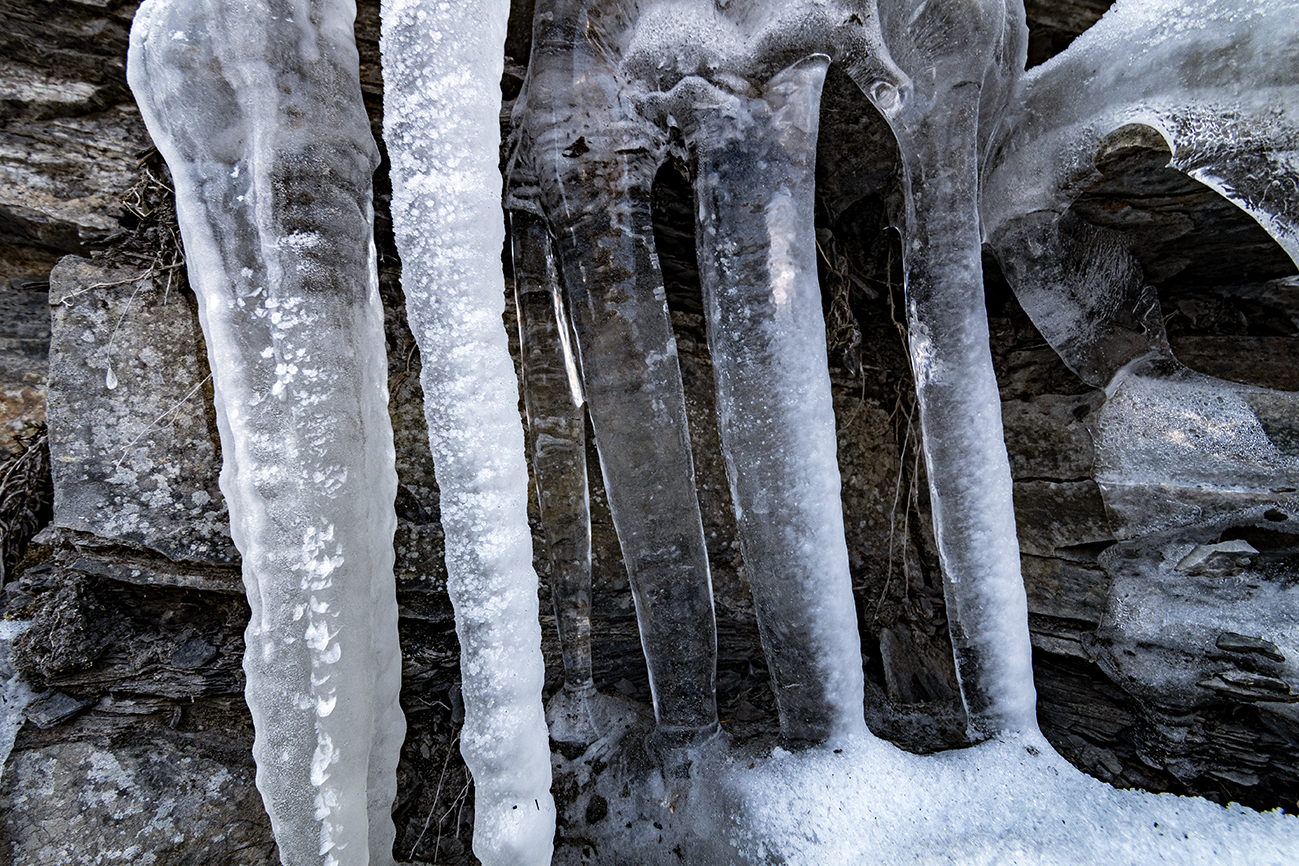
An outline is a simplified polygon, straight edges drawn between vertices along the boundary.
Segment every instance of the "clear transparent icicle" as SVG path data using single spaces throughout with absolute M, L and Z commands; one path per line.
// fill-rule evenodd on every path
M 534 210 L 546 218 L 554 243 L 578 345 L 587 398 L 612 513 L 630 580 L 654 698 L 658 738 L 670 744 L 713 734 L 718 728 L 714 689 L 716 644 L 711 585 L 675 344 L 653 239 L 649 195 L 662 147 L 661 136 L 616 94 L 621 82 L 603 41 L 593 46 L 586 33 L 607 33 L 600 25 L 629 4 L 607 4 L 601 20 L 580 3 L 559 1 L 538 3 L 528 78 L 516 109 L 518 136 L 511 176 L 512 208 Z
M 402 262 L 408 317 L 423 358 L 422 385 L 446 542 L 448 584 L 461 644 L 461 668 L 465 715 L 460 748 L 475 781 L 474 852 L 486 866 L 548 864 L 555 824 L 547 735 L 541 701 L 544 668 L 540 648 L 537 591 L 526 508 L 528 482 L 518 407 L 518 387 L 503 325 L 504 283 L 499 259 L 504 239 L 498 169 L 500 90 L 508 1 L 458 3 L 388 0 L 382 5 L 385 94 L 385 136 L 392 162 L 394 228 Z
M 571 343 L 555 258 L 544 222 L 532 214 L 520 212 L 511 216 L 515 296 L 519 325 L 523 388 L 531 441 L 533 471 L 550 567 L 549 584 L 561 647 L 565 680 L 562 693 L 547 714 L 552 740 L 592 743 L 602 735 L 596 714 L 591 652 L 591 535 L 582 388 Z
M 1019 0 L 905 0 L 882 9 L 882 30 L 895 60 L 912 78 L 914 89 L 900 111 L 886 114 L 899 143 L 904 165 L 906 220 L 903 233 L 909 347 L 917 388 L 927 472 L 957 670 L 972 736 L 981 739 L 1009 731 L 1037 731 L 1025 589 L 1020 572 L 1010 472 L 1003 436 L 1000 399 L 992 363 L 982 281 L 979 180 L 982 146 L 1002 115 L 1024 63 L 1026 40 L 1023 5 Z
M 678 367 L 650 230 L 648 190 L 675 129 L 705 152 L 714 133 L 723 137 L 714 156 L 744 184 L 786 183 L 797 175 L 805 186 L 772 212 L 785 221 L 756 227 L 761 236 L 732 261 L 728 249 L 750 226 L 741 211 L 752 203 L 727 201 L 704 220 L 714 236 L 700 251 L 715 257 L 713 286 L 720 297 L 732 278 L 747 282 L 742 292 L 717 306 L 734 315 L 736 330 L 715 339 L 714 356 L 733 355 L 723 387 L 740 380 L 726 444 L 735 486 L 753 507 L 740 518 L 747 564 L 760 586 L 759 612 L 773 665 L 783 671 L 782 716 L 790 740 L 815 740 L 861 726 L 861 663 L 847 579 L 833 435 L 827 376 L 776 362 L 777 355 L 821 331 L 819 303 L 806 305 L 807 278 L 815 273 L 810 235 L 784 236 L 808 214 L 818 88 L 805 76 L 789 91 L 805 117 L 793 127 L 771 122 L 766 101 L 742 95 L 814 52 L 835 56 L 876 98 L 891 104 L 906 78 L 888 61 L 872 2 L 583 2 L 571 0 L 538 5 L 528 81 L 517 105 L 510 206 L 542 217 L 554 238 L 583 364 L 586 388 L 615 520 L 632 581 L 662 736 L 689 739 L 716 728 L 712 676 L 715 635 Z M 746 308 L 788 269 L 800 289 L 796 324 L 754 338 L 767 341 L 764 360 L 745 372 L 742 325 L 764 320 L 764 301 Z M 746 432 L 739 417 L 746 411 L 802 431 L 793 419 L 809 412 L 818 419 L 801 445 L 783 450 Z M 774 165 L 745 167 L 726 150 L 747 134 L 760 139 L 751 149 L 775 160 Z M 764 484 L 777 476 L 785 485 L 768 511 Z M 708 134 L 695 134 L 696 111 L 712 114 Z M 781 274 L 772 273 L 764 250 L 775 253 Z M 743 277 L 721 272 L 743 260 Z M 831 575 L 822 582 L 810 578 L 824 566 Z
M 246 634 L 246 694 L 256 731 L 257 780 L 285 865 L 392 863 L 396 759 L 405 728 L 399 706 L 400 662 L 392 565 L 396 476 L 387 401 L 383 316 L 377 290 L 371 222 L 371 175 L 378 160 L 361 97 L 350 0 L 220 2 L 216 0 L 149 0 L 138 11 L 132 31 L 128 77 L 152 137 L 172 170 L 189 271 L 208 348 L 224 462 L 221 476 L 252 614 Z
M 700 105 L 691 139 L 697 152 L 698 256 L 716 384 L 720 434 L 736 509 L 740 542 L 780 714 L 782 735 L 788 740 L 814 742 L 863 730 L 863 686 L 861 656 L 843 525 L 835 431 L 814 239 L 814 169 L 820 93 L 830 58 L 816 54 L 776 74 L 756 96 L 725 98 L 713 91 L 720 105 Z

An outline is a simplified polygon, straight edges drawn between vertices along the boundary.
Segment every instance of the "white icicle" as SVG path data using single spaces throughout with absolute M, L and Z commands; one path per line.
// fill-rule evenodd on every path
M 500 84 L 509 2 L 456 3 L 386 0 L 382 7 L 385 92 L 385 136 L 392 160 L 394 230 L 402 260 L 409 319 L 422 355 L 425 408 L 440 494 L 450 592 L 460 640 L 465 718 L 460 747 L 475 780 L 475 852 L 484 864 L 548 864 L 555 822 L 546 727 L 541 704 L 543 677 L 536 579 L 526 514 L 527 482 L 517 384 L 503 324 L 501 177 L 498 170 Z
M 171 168 L 176 188 L 178 217 L 213 374 L 214 399 L 224 461 L 221 476 L 252 614 L 246 633 L 246 694 L 256 731 L 257 780 L 285 866 L 392 864 L 395 767 L 405 727 L 398 703 L 400 671 L 393 564 L 396 476 L 387 401 L 385 345 L 372 239 L 371 176 L 378 159 L 360 92 L 352 0 L 150 0 L 139 9 L 132 29 L 128 77 L 151 135 Z

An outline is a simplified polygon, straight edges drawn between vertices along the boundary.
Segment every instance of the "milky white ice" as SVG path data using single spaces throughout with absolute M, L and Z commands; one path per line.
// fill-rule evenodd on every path
M 503 241 L 501 181 L 498 165 L 503 48 L 510 5 L 506 0 L 449 3 L 388 0 L 382 5 L 385 94 L 385 137 L 392 161 L 394 231 L 401 256 L 409 322 L 420 347 L 425 408 L 439 489 L 448 579 L 462 651 L 461 669 L 465 714 L 460 746 L 475 784 L 474 852 L 486 866 L 528 866 L 549 863 L 555 822 L 546 727 L 540 698 L 544 672 L 540 646 L 537 588 L 526 509 L 528 483 L 518 405 L 518 387 L 502 320 L 504 288 L 500 257 Z
M 252 614 L 246 633 L 246 695 L 256 730 L 257 781 L 285 866 L 339 866 L 392 863 L 395 768 L 406 725 L 398 705 L 400 666 L 393 570 L 395 470 L 387 403 L 385 346 L 372 240 L 371 176 L 378 159 L 361 96 L 351 0 L 148 0 L 135 15 L 127 74 L 149 130 L 172 171 L 190 281 L 195 292 L 211 365 L 223 460 L 221 476 Z
M 1117 789 L 1079 772 L 1053 752 L 1039 735 L 1013 735 L 969 749 L 926 756 L 909 755 L 879 740 L 856 738 L 837 744 L 841 751 L 823 748 L 795 754 L 779 749 L 758 760 L 741 755 L 718 759 L 702 768 L 709 781 L 691 795 L 697 818 L 685 818 L 687 861 L 713 865 L 770 863 L 806 866 L 829 864 L 995 864 L 999 866 L 1047 866 L 1175 864 L 1179 866 L 1290 866 L 1299 850 L 1299 819 L 1278 812 L 1262 814 L 1235 805 L 1225 808 L 1203 800 Z M 659 846 L 666 856 L 641 863 L 679 863 L 670 845 Z

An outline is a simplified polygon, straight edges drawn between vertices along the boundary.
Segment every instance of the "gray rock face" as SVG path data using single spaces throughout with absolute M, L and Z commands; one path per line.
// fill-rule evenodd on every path
M 216 482 L 221 457 L 209 401 L 203 391 L 210 379 L 192 298 L 168 282 L 168 276 L 118 268 L 104 269 L 84 259 L 66 258 L 51 273 L 52 340 L 48 414 L 54 462 L 56 526 L 154 550 L 175 561 L 226 564 L 238 561 L 228 530 L 228 513 Z
M 6 767 L 6 786 L 0 804 L 6 817 L 0 827 L 0 836 L 5 836 L 0 862 L 33 866 L 60 866 L 71 863 L 102 864 L 126 862 L 152 866 L 196 866 L 219 863 L 225 866 L 269 866 L 279 862 L 253 782 L 251 760 L 242 766 L 229 755 L 213 756 L 180 738 L 158 738 L 141 744 L 65 741 L 42 750 L 20 752 Z
M 91 115 L 50 119 L 12 119 L 0 136 L 0 162 L 6 181 L 0 189 L 0 212 L 12 227 L 10 231 L 37 245 L 73 253 L 119 229 L 119 218 L 126 213 L 122 201 L 135 179 L 135 160 L 147 140 L 135 106 L 124 105 Z M 71 112 L 79 103 L 60 105 Z M 66 94 L 68 90 L 51 87 L 51 91 Z
M 252 733 L 242 698 L 242 633 L 248 614 L 234 569 L 207 569 L 203 589 L 177 587 L 174 572 L 152 567 L 142 553 L 131 557 L 94 550 L 88 556 L 66 547 L 46 563 L 27 569 L 20 583 L 8 587 L 8 608 L 34 623 L 13 641 L 13 664 L 34 692 L 0 783 L 0 863 L 80 863 L 115 853 L 133 863 L 276 863 L 269 827 L 253 784 Z M 168 562 L 154 553 L 154 565 Z

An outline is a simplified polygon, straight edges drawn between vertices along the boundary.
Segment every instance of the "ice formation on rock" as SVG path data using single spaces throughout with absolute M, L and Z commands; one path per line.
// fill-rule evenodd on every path
M 598 18 L 589 24 L 583 3 L 542 0 L 534 18 L 533 48 L 525 88 L 516 105 L 518 137 L 508 206 L 516 212 L 515 225 L 528 224 L 527 212 L 545 220 L 547 231 L 514 232 L 516 258 L 555 255 L 577 341 L 585 387 L 613 515 L 635 599 L 657 716 L 665 733 L 682 739 L 718 730 L 714 690 L 716 642 L 709 573 L 675 347 L 651 231 L 649 192 L 656 164 L 657 134 L 625 99 L 611 99 L 618 86 L 616 46 L 592 42 L 585 34 L 611 30 Z M 618 8 L 610 8 L 611 24 L 617 24 Z
M 285 864 L 392 863 L 395 763 L 406 726 L 397 701 L 400 672 L 393 562 L 395 474 L 392 435 L 387 413 L 386 361 L 372 237 L 371 176 L 378 160 L 361 97 L 351 0 L 258 0 L 237 4 L 211 0 L 149 0 L 138 11 L 132 31 L 128 76 L 153 138 L 172 170 L 189 271 L 208 348 L 224 462 L 221 475 L 252 614 L 246 633 L 246 695 L 256 729 L 257 781 Z
M 861 728 L 862 677 L 843 534 L 834 434 L 811 222 L 811 196 L 820 85 L 830 56 L 843 61 L 869 92 L 891 107 L 905 82 L 882 49 L 872 4 L 639 3 L 633 2 L 543 3 L 537 10 L 532 61 L 516 113 L 509 202 L 527 233 L 515 233 L 516 257 L 541 261 L 525 244 L 554 249 L 560 291 L 570 312 L 610 503 L 633 588 L 662 741 L 685 742 L 716 730 L 711 596 L 680 379 L 649 220 L 649 191 L 655 173 L 678 140 L 697 177 L 701 271 L 718 386 L 720 425 L 742 545 L 786 738 L 814 742 Z
M 1098 481 L 1122 539 L 1197 522 L 1211 523 L 1228 510 L 1261 512 L 1276 502 L 1276 488 L 1296 487 L 1296 456 L 1279 448 L 1267 432 L 1299 409 L 1293 395 L 1221 382 L 1182 367 L 1167 344 L 1158 300 L 1120 234 L 1083 223 L 1068 208 L 1096 174 L 1096 163 L 1108 150 L 1145 135 L 1163 139 L 1171 149 L 1171 165 L 1222 194 L 1255 219 L 1299 264 L 1299 121 L 1294 114 L 1299 82 L 1293 47 L 1299 39 L 1299 4 L 1291 0 L 1208 0 L 1194 4 L 1119 0 L 1102 20 L 1053 61 L 1027 75 L 1022 96 L 989 164 L 982 207 L 987 237 L 1021 303 L 1051 345 L 1082 379 L 1106 390 L 1108 398 L 1097 421 Z M 1205 484 L 1232 493 L 1210 503 L 1202 492 Z
M 522 866 L 548 863 L 555 822 L 546 727 L 540 702 L 544 671 L 540 647 L 537 588 L 526 509 L 527 475 L 517 403 L 518 389 L 503 322 L 501 179 L 498 164 L 500 87 L 509 2 L 428 3 L 417 0 L 386 0 L 382 7 L 386 139 L 392 161 L 394 230 L 402 261 L 408 318 L 421 351 L 425 411 L 439 489 L 449 588 L 461 645 L 461 670 L 465 715 L 460 748 L 475 782 L 475 852 L 483 863 Z
M 553 244 L 560 263 L 551 290 L 579 308 L 598 265 L 623 244 L 621 276 L 644 274 L 617 296 L 613 320 L 658 314 L 652 305 L 627 313 L 659 285 L 644 215 L 625 230 L 610 228 L 603 243 L 565 245 L 572 207 L 595 219 L 623 218 L 668 152 L 690 165 L 697 197 L 699 261 L 718 390 L 720 426 L 744 554 L 787 739 L 818 741 L 855 715 L 843 685 L 861 673 L 826 661 L 853 626 L 834 622 L 834 541 L 811 551 L 799 541 L 836 534 L 836 514 L 802 522 L 826 496 L 813 485 L 818 391 L 787 359 L 814 356 L 817 338 L 798 339 L 797 286 L 807 275 L 808 218 L 797 218 L 801 165 L 815 145 L 815 120 L 796 106 L 816 104 L 818 52 L 844 62 L 889 121 L 901 146 L 906 192 L 904 247 L 911 358 L 918 385 L 927 465 L 958 672 L 973 738 L 1024 736 L 1038 750 L 1031 656 L 1007 461 L 983 304 L 981 245 L 990 238 L 1030 314 L 1080 375 L 1102 386 L 1136 357 L 1170 358 L 1155 329 L 1134 340 L 1114 324 L 1151 319 L 1150 292 L 1132 286 L 1132 259 L 1118 240 L 1064 221 L 1060 241 L 1048 235 L 1087 175 L 1106 122 L 1137 116 L 1127 102 L 1147 65 L 1151 80 L 1170 82 L 1190 64 L 1217 88 L 1223 75 L 1269 81 L 1245 102 L 1278 116 L 1248 118 L 1273 136 L 1261 159 L 1227 120 L 1232 111 L 1207 105 L 1183 126 L 1201 136 L 1214 165 L 1235 164 L 1241 203 L 1285 243 L 1294 182 L 1284 154 L 1294 150 L 1283 107 L 1294 101 L 1284 37 L 1272 38 L 1263 22 L 1294 15 L 1291 3 L 1210 3 L 1203 9 L 1142 11 L 1122 0 L 1090 40 L 1024 82 L 1025 14 L 1018 0 L 882 3 L 883 41 L 863 39 L 875 52 L 846 52 L 817 13 L 833 19 L 844 7 L 790 3 L 571 3 L 539 8 L 537 54 L 518 105 L 510 208 L 529 212 L 530 243 Z M 1280 396 L 1243 388 L 1204 425 L 1225 446 L 1179 459 L 1160 442 L 1177 427 L 1172 410 L 1226 399 L 1206 378 L 1184 371 L 1111 398 L 1108 414 L 1125 432 L 1107 449 L 1104 422 L 1099 428 L 1102 473 L 1135 487 L 1160 485 L 1182 472 L 1202 481 L 1289 475 L 1292 461 L 1269 442 L 1256 403 L 1274 404 Z M 1249 27 L 1263 44 L 1244 76 L 1234 63 L 1208 63 L 1201 52 L 1222 58 Z M 609 367 L 609 343 L 575 312 L 578 353 Z M 1098 383 L 1078 358 L 1115 353 L 1127 355 Z M 656 632 L 672 628 L 637 607 L 652 673 Z M 793 392 L 805 417 L 799 432 L 782 425 L 780 405 Z M 1232 22 L 1238 33 L 1199 41 L 1200 17 Z M 1104 73 L 1134 81 L 1130 88 L 1093 80 L 1096 46 L 1105 45 Z M 754 826 L 753 858 L 780 849 L 765 827 Z M 643 364 L 646 348 L 620 338 L 621 364 Z M 813 593 L 799 596 L 801 557 L 821 579 Z M 1123 422 L 1145 417 L 1147 459 Z M 642 414 L 637 422 L 677 430 L 680 418 Z M 593 417 L 600 406 L 599 377 L 585 369 Z M 802 853 L 814 859 L 834 845 L 821 837 Z M 1078 845 L 1107 825 L 1084 820 Z M 602 461 L 615 448 L 595 424 Z M 695 801 L 707 823 L 727 814 Z M 611 495 L 630 477 L 605 472 Z M 1150 40 L 1182 46 L 1142 55 Z M 609 165 L 635 181 L 608 182 Z M 776 813 L 801 799 L 771 798 Z M 740 788 L 765 785 L 760 771 Z M 716 751 L 695 751 L 698 768 Z M 708 799 L 706 781 L 690 794 Z M 1266 76 L 1268 63 L 1287 72 Z
M 1250 2 L 1152 10 L 1121 2 L 1089 36 L 1053 64 L 1022 81 L 1026 40 L 1022 2 L 889 2 L 880 11 L 886 53 L 875 34 L 873 9 L 802 3 L 630 3 L 611 1 L 546 5 L 538 16 L 538 46 L 517 111 L 510 207 L 541 217 L 550 235 L 531 221 L 529 243 L 557 246 L 559 295 L 567 293 L 583 361 L 601 368 L 586 375 L 602 460 L 626 459 L 622 436 L 597 419 L 629 390 L 601 396 L 612 351 L 621 370 L 671 354 L 620 337 L 580 313 L 600 263 L 641 280 L 620 293 L 608 322 L 657 320 L 662 342 L 662 311 L 632 309 L 661 290 L 644 216 L 625 232 L 613 224 L 606 244 L 565 245 L 574 208 L 599 221 L 644 198 L 652 173 L 674 147 L 691 166 L 699 202 L 699 255 L 717 376 L 721 430 L 744 553 L 787 737 L 824 738 L 831 710 L 812 694 L 846 668 L 815 661 L 851 630 L 830 622 L 837 577 L 808 582 L 797 574 L 837 575 L 842 569 L 817 560 L 837 545 L 831 540 L 799 567 L 818 531 L 837 536 L 832 512 L 806 521 L 796 512 L 836 498 L 830 488 L 812 492 L 813 465 L 817 424 L 780 425 L 776 415 L 744 397 L 798 394 L 798 410 L 813 418 L 822 387 L 797 387 L 788 363 L 763 365 L 761 358 L 810 358 L 814 339 L 771 353 L 760 312 L 781 292 L 780 274 L 796 282 L 808 265 L 781 253 L 810 248 L 794 218 L 773 235 L 794 186 L 776 179 L 804 157 L 792 151 L 758 156 L 764 131 L 791 128 L 759 95 L 784 62 L 793 70 L 819 50 L 844 63 L 885 114 L 901 146 L 907 195 L 904 246 L 910 344 L 958 672 L 973 737 L 1036 727 L 1025 599 L 1019 569 L 1010 482 L 982 299 L 981 247 L 990 238 L 1024 306 L 1083 378 L 1105 386 L 1119 373 L 1150 377 L 1152 362 L 1172 359 L 1160 337 L 1157 305 L 1121 241 L 1060 215 L 1081 187 L 1104 132 L 1141 119 L 1197 143 L 1178 163 L 1235 199 L 1292 248 L 1293 129 L 1281 110 L 1294 73 L 1284 57 L 1288 22 L 1270 30 L 1259 22 L 1293 20 L 1293 4 Z M 1151 510 L 1123 504 L 1124 489 L 1149 483 L 1105 462 L 1132 462 L 1130 435 L 1107 450 L 1104 430 L 1127 427 L 1117 417 L 1128 400 L 1111 399 L 1101 428 L 1101 482 L 1118 514 Z M 648 590 L 636 594 L 655 694 L 677 688 L 658 674 L 656 641 L 703 608 L 678 603 L 669 623 L 645 601 Z M 1184 369 L 1155 390 L 1170 411 L 1189 388 L 1221 389 Z M 618 417 L 667 432 L 685 424 L 679 413 L 636 413 L 619 406 Z M 647 469 L 685 478 L 690 469 L 686 442 Z M 614 506 L 622 544 L 642 545 L 646 528 L 630 528 L 642 513 Z M 1196 58 L 1237 44 L 1250 54 L 1249 63 L 1215 64 Z M 645 488 L 626 471 L 606 476 L 614 500 Z M 1288 474 L 1289 457 L 1253 450 L 1260 472 Z M 1241 425 L 1206 418 L 1202 426 L 1245 447 Z M 678 391 L 676 365 L 658 365 L 655 388 Z M 748 283 L 759 292 L 727 312 L 716 301 L 743 292 Z M 1241 467 L 1191 468 L 1196 484 Z M 709 163 L 740 139 L 748 157 Z M 633 583 L 665 584 L 660 577 L 638 577 L 638 558 L 629 554 Z M 729 332 L 725 322 L 738 308 L 755 317 Z M 690 676 L 701 681 L 706 664 L 701 647 Z M 1219 461 L 1213 448 L 1181 459 Z M 1103 80 L 1086 81 L 1099 53 Z M 891 65 L 889 52 L 913 83 L 908 88 Z M 1265 85 L 1242 93 L 1241 82 L 1258 79 Z M 749 212 L 765 215 L 752 225 L 741 225 Z M 673 500 L 694 513 L 684 491 Z M 750 383 L 732 394 L 738 372 Z M 1197 64 L 1190 74 L 1168 61 Z
M 1096 28 L 1049 65 L 1024 76 L 1025 18 L 1021 0 L 888 0 L 877 13 L 871 0 L 538 0 L 527 80 L 516 104 L 508 189 L 527 407 L 565 662 L 564 736 L 616 749 L 590 678 L 590 540 L 581 403 L 587 399 L 652 680 L 657 758 L 691 755 L 691 772 L 665 776 L 625 758 L 616 782 L 639 781 L 605 842 L 632 862 L 655 862 L 636 845 L 651 810 L 701 863 L 886 859 L 954 851 L 977 860 L 1024 814 L 1014 849 L 1035 862 L 1092 855 L 1101 839 L 1119 856 L 1165 849 L 1148 826 L 1184 829 L 1186 863 L 1219 855 L 1192 838 L 1183 808 L 1238 855 L 1280 864 L 1299 833 L 1294 821 L 1108 792 L 1097 809 L 1056 814 L 1052 802 L 1094 795 L 1036 733 L 1027 615 L 983 295 L 980 245 L 990 243 L 1025 308 L 1069 366 L 1109 397 L 1096 428 L 1105 503 L 1121 517 L 1130 489 L 1240 481 L 1242 509 L 1299 467 L 1269 432 L 1293 404 L 1274 392 L 1226 385 L 1180 368 L 1163 338 L 1156 304 L 1124 242 L 1069 216 L 1107 134 L 1139 123 L 1172 144 L 1174 164 L 1238 202 L 1299 261 L 1295 195 L 1298 0 L 1208 0 L 1198 5 L 1120 0 Z M 247 661 L 261 787 L 285 863 L 390 862 L 392 774 L 401 727 L 391 561 L 393 469 L 369 220 L 369 175 L 377 161 L 360 100 L 348 0 L 146 0 L 133 32 L 130 80 L 176 179 L 180 217 L 213 368 L 226 466 L 222 474 L 253 609 Z M 484 863 L 547 863 L 554 829 L 523 448 L 502 314 L 498 88 L 508 3 L 384 2 L 385 133 L 393 160 L 394 221 L 422 374 L 462 656 L 465 755 L 476 785 L 475 851 Z M 810 206 L 820 87 L 829 63 L 841 63 L 886 117 L 900 144 L 906 197 L 904 244 L 909 342 L 958 673 L 973 737 L 995 742 L 943 758 L 906 757 L 871 738 L 862 725 L 862 674 L 845 549 Z M 671 155 L 690 166 L 696 194 L 698 254 L 728 477 L 785 741 L 807 750 L 747 756 L 718 741 L 712 596 L 676 350 L 651 228 L 649 194 L 657 168 Z M 1173 570 L 1207 569 L 1230 550 L 1210 543 L 1169 548 Z M 946 790 L 999 806 L 984 824 Z M 1188 424 L 1216 446 L 1189 450 L 1176 434 Z M 868 775 L 889 794 L 865 797 Z
M 813 181 L 820 95 L 829 57 L 811 54 L 741 95 L 713 93 L 686 112 L 696 156 L 698 258 L 710 348 L 714 362 L 720 436 L 737 517 L 737 527 L 785 738 L 816 743 L 863 728 L 861 657 L 844 535 L 834 422 L 815 256 Z

